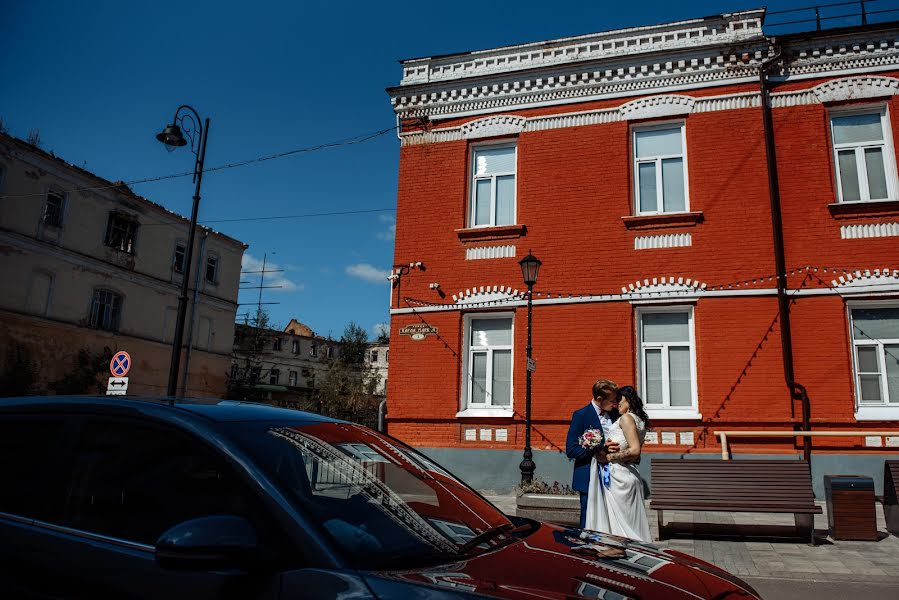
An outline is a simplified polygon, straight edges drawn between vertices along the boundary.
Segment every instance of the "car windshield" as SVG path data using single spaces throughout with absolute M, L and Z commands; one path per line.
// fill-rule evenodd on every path
M 423 455 L 398 441 L 361 426 L 337 422 L 296 424 L 292 423 L 244 423 L 233 428 L 231 435 L 294 500 L 312 522 L 320 524 L 355 568 L 374 569 L 453 560 L 461 553 L 477 552 L 510 538 L 511 523 L 507 517 L 470 488 Z

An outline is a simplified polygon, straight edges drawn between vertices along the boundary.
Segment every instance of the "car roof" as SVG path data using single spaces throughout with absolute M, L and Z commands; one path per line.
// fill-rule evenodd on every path
M 162 411 L 185 412 L 214 421 L 265 421 L 286 420 L 310 423 L 337 422 L 342 421 L 313 413 L 246 401 L 196 398 L 181 398 L 122 396 L 34 396 L 0 399 L 0 411 L 16 410 L 41 411 L 47 410 L 84 409 L 110 410 L 133 409 L 139 411 L 153 408 L 155 412 Z

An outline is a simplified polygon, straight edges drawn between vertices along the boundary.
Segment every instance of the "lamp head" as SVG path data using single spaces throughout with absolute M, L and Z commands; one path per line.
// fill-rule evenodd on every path
M 187 143 L 182 134 L 180 127 L 176 124 L 167 125 L 162 132 L 156 135 L 157 140 L 158 140 L 165 145 L 167 151 L 171 152 L 178 148 L 186 145 Z
M 542 262 L 531 254 L 530 253 L 519 262 L 521 269 L 525 285 L 531 286 L 536 283 L 539 269 L 542 264 Z

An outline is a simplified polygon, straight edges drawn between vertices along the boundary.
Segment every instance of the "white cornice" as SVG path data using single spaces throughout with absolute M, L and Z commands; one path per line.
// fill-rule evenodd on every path
M 651 27 L 596 35 L 612 36 L 607 40 L 595 40 L 590 36 L 460 55 L 404 62 L 405 74 L 401 85 L 389 90 L 394 110 L 402 117 L 428 117 L 433 121 L 443 118 L 479 115 L 552 105 L 684 91 L 758 81 L 758 68 L 770 52 L 769 42 L 753 24 L 735 36 L 717 26 L 700 35 L 690 34 L 675 45 L 667 45 Z M 783 63 L 771 78 L 778 81 L 853 75 L 865 77 L 874 72 L 899 69 L 899 29 L 875 31 L 859 30 L 832 36 L 818 35 L 811 40 L 786 41 Z M 838 91 L 818 90 L 822 98 L 856 97 L 860 94 L 884 92 L 875 81 L 861 90 L 843 89 Z M 693 22 L 670 24 L 657 29 L 684 35 L 697 27 L 708 27 L 711 21 L 700 19 Z
M 492 74 L 552 67 L 605 59 L 664 52 L 674 52 L 711 46 L 730 46 L 762 37 L 763 8 L 747 11 L 665 24 L 622 29 L 579 36 L 439 57 L 428 57 L 403 61 L 403 77 L 399 86 L 411 86 L 419 84 L 479 77 Z
M 502 301 L 513 301 L 520 300 L 524 295 L 517 290 L 506 286 L 489 285 L 465 289 L 452 296 L 454 303 L 458 305 L 468 305 Z

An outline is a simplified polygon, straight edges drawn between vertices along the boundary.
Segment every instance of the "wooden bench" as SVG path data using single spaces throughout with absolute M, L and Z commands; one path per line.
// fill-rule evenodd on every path
M 897 496 L 897 486 L 899 486 L 899 461 L 891 461 L 887 460 L 884 464 L 883 507 L 887 530 L 894 535 L 899 536 L 899 496 Z
M 822 514 L 822 508 L 815 504 L 809 465 L 806 461 L 786 460 L 753 460 L 653 459 L 651 463 L 651 485 L 650 508 L 657 511 L 660 539 L 664 539 L 664 510 L 776 513 L 793 513 L 798 533 L 809 537 L 814 546 L 814 514 Z

